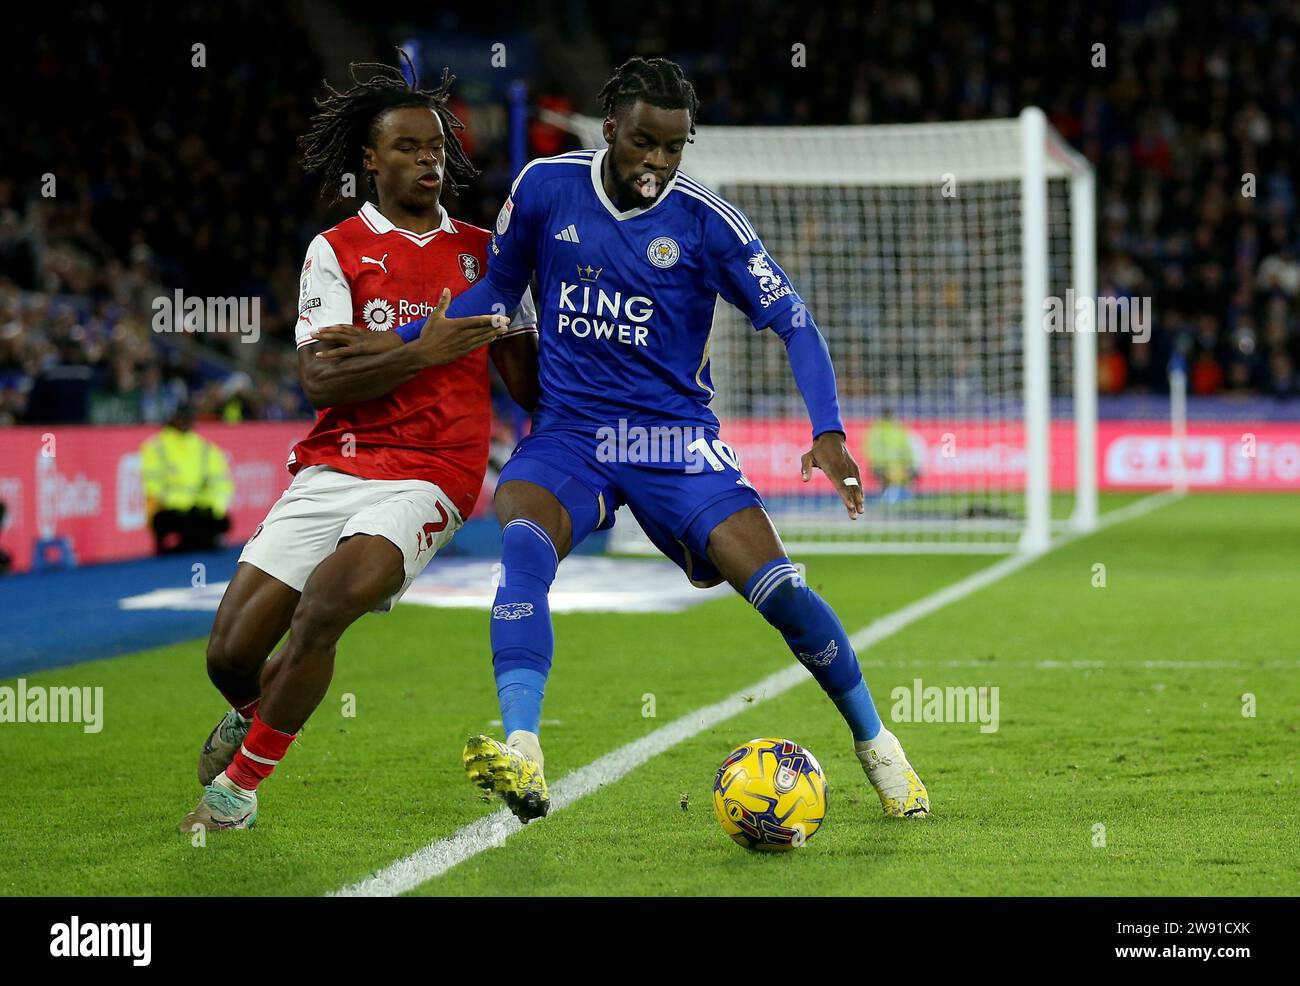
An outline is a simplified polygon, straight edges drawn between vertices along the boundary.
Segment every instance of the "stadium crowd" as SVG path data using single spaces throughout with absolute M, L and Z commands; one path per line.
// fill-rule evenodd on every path
M 1043 105 L 1055 126 L 1098 166 L 1100 293 L 1151 298 L 1156 330 L 1149 346 L 1121 336 L 1101 336 L 1100 386 L 1104 393 L 1160 391 L 1172 352 L 1187 360 L 1193 391 L 1296 395 L 1300 347 L 1300 251 L 1298 245 L 1300 14 L 1292 3 L 1212 0 L 1194 12 L 1174 2 L 1001 2 L 953 7 L 928 3 L 830 7 L 687 0 L 660 18 L 623 5 L 560 5 L 603 43 L 610 67 L 633 54 L 671 54 L 698 86 L 703 124 L 831 124 L 954 120 L 1012 116 L 1025 104 Z M 302 174 L 293 137 L 303 132 L 324 67 L 306 23 L 280 8 L 242 0 L 230 4 L 169 7 L 166 24 L 175 36 L 204 43 L 203 66 L 188 43 L 124 59 L 152 12 L 85 4 L 12 52 L 16 72 L 29 78 L 39 99 L 7 101 L 0 111 L 9 145 L 0 185 L 0 424 L 56 420 L 162 422 L 178 403 L 193 403 L 201 419 L 287 418 L 311 414 L 297 386 L 292 337 L 298 266 L 309 237 L 353 210 L 327 206 Z M 159 334 L 151 330 L 151 300 L 179 288 L 193 295 L 260 297 L 262 345 L 243 345 L 233 336 Z M 473 99 L 456 107 L 469 123 L 472 155 L 484 174 L 451 210 L 478 223 L 491 215 L 510 178 L 502 130 L 475 132 Z M 483 38 L 498 15 L 488 9 L 440 12 L 439 32 Z M 542 71 L 533 98 L 594 110 L 594 92 L 566 92 L 566 79 Z M 374 48 L 354 57 L 381 58 L 411 27 L 373 28 Z M 532 129 L 533 151 L 553 152 L 554 134 Z M 548 5 L 536 4 L 518 14 L 540 24 Z M 806 67 L 790 66 L 795 43 L 804 45 Z
M 742 125 L 886 124 L 1013 117 L 1026 105 L 1041 105 L 1056 128 L 1098 168 L 1098 294 L 1151 298 L 1155 333 L 1150 344 L 1135 344 L 1126 336 L 1099 336 L 1099 384 L 1103 394 L 1167 389 L 1166 366 L 1173 351 L 1183 355 L 1194 394 L 1257 392 L 1292 398 L 1300 388 L 1300 220 L 1297 197 L 1300 180 L 1300 9 L 1294 3 L 1214 0 L 1190 6 L 1173 1 L 1006 0 L 979 4 L 758 5 L 740 0 L 689 0 L 673 5 L 672 17 L 646 18 L 641 8 L 601 4 L 591 14 L 615 61 L 627 56 L 672 53 L 695 82 L 701 99 L 700 123 Z M 795 43 L 803 45 L 805 67 L 791 70 Z M 718 24 L 744 24 L 744 30 L 718 31 Z
M 0 424 L 28 421 L 162 422 L 179 403 L 192 403 L 201 418 L 295 418 L 310 412 L 298 389 L 291 342 L 298 266 L 318 200 L 295 169 L 295 147 L 283 135 L 299 132 L 311 108 L 311 92 L 301 81 L 323 76 L 304 34 L 262 5 L 243 2 L 215 7 L 192 5 L 161 11 L 90 4 L 68 11 L 10 54 L 17 74 L 30 80 L 32 99 L 6 101 L 0 113 L 9 143 L 0 188 Z M 152 331 L 153 301 L 178 289 L 194 295 L 260 297 L 262 345 L 241 345 L 237 336 L 162 335 Z M 154 21 L 179 43 L 150 50 L 148 57 L 123 57 L 147 37 Z M 200 58 L 189 40 L 205 45 Z

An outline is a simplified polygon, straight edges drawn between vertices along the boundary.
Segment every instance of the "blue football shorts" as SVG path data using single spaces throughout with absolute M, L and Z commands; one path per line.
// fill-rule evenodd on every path
M 524 437 L 503 469 L 497 485 L 516 480 L 530 482 L 549 490 L 567 510 L 572 523 L 572 548 L 594 531 L 613 527 L 616 508 L 626 504 L 648 537 L 662 553 L 680 567 L 694 585 L 707 588 L 724 580 L 706 556 L 709 534 L 722 521 L 742 508 L 763 507 L 763 500 L 742 474 L 735 452 L 718 438 L 717 431 L 694 426 L 660 431 L 646 427 L 641 437 L 648 439 L 640 449 L 624 440 L 610 440 L 614 429 L 549 426 Z

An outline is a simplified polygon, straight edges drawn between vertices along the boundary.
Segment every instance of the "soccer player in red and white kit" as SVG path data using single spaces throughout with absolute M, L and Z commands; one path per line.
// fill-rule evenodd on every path
M 232 707 L 206 740 L 198 762 L 203 798 L 181 823 L 181 830 L 252 827 L 257 817 L 256 788 L 273 770 L 326 692 L 332 676 L 336 644 L 349 625 L 369 610 L 387 610 L 469 515 L 479 493 L 487 464 L 490 424 L 489 353 L 515 399 L 528 408 L 536 403 L 536 316 L 529 296 L 515 313 L 456 319 L 441 317 L 451 297 L 486 273 L 488 231 L 450 219 L 439 200 L 444 183 L 454 190 L 475 173 L 454 131 L 462 126 L 448 108 L 449 72 L 436 90 L 422 90 L 389 65 L 352 66 L 353 87 L 341 92 L 329 87 L 302 145 L 305 167 L 336 189 L 359 166 L 378 205 L 367 201 L 358 213 L 312 240 L 301 275 L 297 343 L 303 389 L 319 413 L 315 426 L 289 456 L 293 481 L 250 538 L 217 612 L 207 650 L 208 676 Z M 368 330 L 384 331 L 429 313 L 430 321 L 418 341 L 390 353 L 339 360 L 319 360 L 316 333 L 325 328 L 362 335 Z M 290 634 L 273 659 L 268 657 L 287 630 Z M 374 73 L 363 81 L 355 71 L 363 67 Z

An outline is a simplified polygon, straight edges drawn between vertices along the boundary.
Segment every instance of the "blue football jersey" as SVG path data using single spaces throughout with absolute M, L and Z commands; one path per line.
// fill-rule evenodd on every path
M 490 266 L 516 284 L 536 272 L 541 398 L 534 427 L 604 425 L 621 418 L 637 424 L 662 423 L 717 427 L 717 420 L 708 406 L 713 394 L 709 363 L 709 342 L 717 296 L 738 307 L 759 330 L 801 301 L 786 276 L 767 251 L 743 212 L 680 170 L 650 207 L 620 211 L 604 192 L 600 173 L 606 150 L 587 150 L 534 160 L 521 171 L 498 217 L 492 239 Z

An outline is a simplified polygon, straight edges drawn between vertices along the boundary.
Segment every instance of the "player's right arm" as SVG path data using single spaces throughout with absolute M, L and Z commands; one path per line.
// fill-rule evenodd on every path
M 427 367 L 449 363 L 504 335 L 509 323 L 505 317 L 494 315 L 449 319 L 444 314 L 451 299 L 450 290 L 444 288 L 438 304 L 426 321 L 422 334 L 412 345 L 396 347 L 378 354 L 358 356 L 344 360 L 319 359 L 319 354 L 326 343 L 317 341 L 298 348 L 299 368 L 305 393 L 315 409 L 373 399 L 389 392 Z M 369 332 L 348 326 L 332 326 L 334 330 Z

